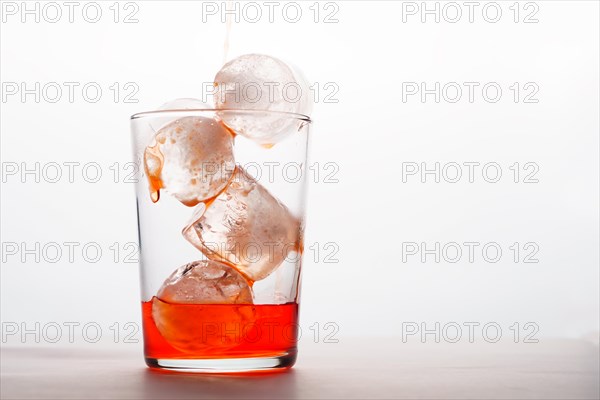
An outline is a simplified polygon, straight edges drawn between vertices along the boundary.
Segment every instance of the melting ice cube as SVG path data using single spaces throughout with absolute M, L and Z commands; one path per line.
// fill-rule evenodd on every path
M 235 167 L 233 151 L 233 135 L 221 122 L 214 119 L 194 116 L 181 118 L 161 128 L 155 136 L 152 144 L 147 147 L 144 153 L 144 167 L 149 180 L 151 196 L 153 201 L 158 201 L 160 189 L 164 189 L 184 204 L 188 206 L 194 206 L 203 201 L 214 197 L 227 185 L 233 174 Z
M 224 260 L 234 265 L 241 272 L 253 281 L 265 278 L 282 263 L 290 251 L 298 251 L 301 247 L 301 230 L 300 221 L 278 200 L 241 168 L 237 166 L 235 174 L 229 185 L 204 210 L 204 205 L 199 205 L 198 218 L 186 227 L 182 232 L 186 239 L 205 254 L 209 259 Z
M 159 332 L 172 346 L 184 352 L 209 351 L 211 347 L 219 349 L 234 346 L 240 342 L 240 334 L 245 326 L 253 321 L 253 294 L 247 281 L 235 268 L 220 262 L 206 260 L 192 262 L 179 268 L 164 282 L 152 304 L 152 317 Z M 225 325 L 229 331 L 224 330 Z
M 225 64 L 215 77 L 216 92 L 214 96 L 215 108 L 220 109 L 233 109 L 270 111 L 308 115 L 312 106 L 311 95 L 308 84 L 299 70 L 295 71 L 283 62 L 273 57 L 260 54 L 248 54 L 239 57 Z M 302 122 L 286 114 L 270 113 L 237 113 L 225 112 L 218 113 L 225 123 L 237 133 L 241 134 L 262 145 L 271 146 L 298 129 Z

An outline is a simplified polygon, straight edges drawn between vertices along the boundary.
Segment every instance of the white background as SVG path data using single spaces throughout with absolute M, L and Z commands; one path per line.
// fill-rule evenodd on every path
M 599 152 L 599 8 L 597 2 L 535 2 L 537 23 L 522 22 L 533 9 L 520 2 L 519 22 L 514 22 L 513 2 L 498 2 L 503 14 L 497 23 L 487 22 L 482 15 L 483 1 L 475 11 L 472 24 L 461 1 L 462 17 L 457 23 L 405 14 L 407 3 L 391 2 L 335 2 L 337 24 L 322 21 L 335 8 L 320 6 L 319 23 L 314 22 L 313 2 L 301 3 L 302 17 L 298 23 L 287 22 L 277 7 L 272 24 L 261 1 L 262 19 L 254 24 L 242 19 L 232 27 L 228 59 L 249 52 L 266 53 L 295 63 L 322 89 L 312 116 L 312 162 L 337 164 L 336 183 L 310 182 L 306 247 L 318 242 L 322 252 L 305 254 L 301 317 L 303 326 L 331 321 L 340 325 L 338 337 L 400 335 L 403 322 L 496 322 L 506 330 L 515 322 L 538 324 L 537 337 L 585 337 L 598 331 L 599 299 Z M 133 183 L 115 182 L 111 165 L 130 161 L 129 115 L 154 108 L 176 97 L 202 97 L 202 82 L 211 82 L 224 57 L 225 26 L 218 15 L 204 15 L 200 1 L 136 1 L 138 23 L 121 23 L 126 13 L 121 2 L 120 22 L 115 24 L 110 2 L 100 2 L 103 14 L 99 23 L 86 23 L 78 7 L 70 24 L 63 5 L 63 18 L 56 23 L 4 14 L 0 34 L 1 81 L 21 83 L 79 82 L 72 104 L 65 91 L 57 103 L 18 94 L 1 99 L 1 149 L 3 169 L 1 220 L 2 243 L 24 243 L 28 248 L 53 242 L 98 242 L 104 254 L 98 263 L 85 262 L 79 246 L 72 264 L 65 253 L 57 263 L 4 253 L 1 270 L 1 319 L 3 323 L 96 322 L 102 326 L 140 320 L 138 265 L 113 261 L 110 245 L 137 241 Z M 410 255 L 402 261 L 402 242 L 428 243 L 498 242 L 504 254 L 496 264 L 483 260 L 480 245 L 471 264 L 465 255 L 456 263 Z M 478 167 L 472 184 L 464 174 L 458 183 L 435 182 L 430 174 L 424 184 L 418 175 L 402 178 L 402 163 L 497 163 L 503 171 L 499 183 L 487 183 Z M 35 163 L 99 162 L 103 175 L 99 183 L 88 183 L 77 168 L 73 184 L 65 176 L 57 183 L 5 173 L 15 163 L 33 167 Z M 479 82 L 472 104 L 463 85 L 463 97 L 456 103 L 415 95 L 402 100 L 403 82 L 435 84 Z M 536 163 L 538 183 L 513 183 L 512 164 Z M 511 244 L 533 242 L 539 247 L 535 263 L 514 262 Z M 522 89 L 527 82 L 537 84 L 536 103 L 515 102 L 510 87 L 517 81 Z M 115 102 L 110 85 L 137 84 L 136 103 Z M 97 104 L 84 100 L 80 88 L 88 82 L 97 82 L 104 91 Z M 482 98 L 481 86 L 494 81 L 502 88 L 502 97 L 495 104 Z M 324 262 L 324 244 L 332 241 L 339 247 L 334 263 Z M 334 103 L 324 101 L 328 81 L 339 87 Z

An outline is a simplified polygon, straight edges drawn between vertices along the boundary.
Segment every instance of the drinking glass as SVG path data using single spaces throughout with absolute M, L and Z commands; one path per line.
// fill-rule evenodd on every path
M 294 364 L 297 356 L 298 319 L 307 175 L 307 154 L 310 119 L 303 115 L 269 111 L 200 109 L 196 110 L 169 110 L 139 113 L 130 117 L 134 158 L 140 167 L 136 187 L 140 258 L 141 297 L 145 360 L 149 367 L 190 372 L 233 372 L 288 368 Z M 250 127 L 244 136 L 231 131 L 235 166 L 225 174 L 212 166 L 212 176 L 231 176 L 225 187 L 216 195 L 197 204 L 184 204 L 167 187 L 159 191 L 152 182 L 147 149 L 156 144 L 156 135 L 164 126 L 191 118 L 209 119 L 220 125 L 224 121 L 240 121 Z M 284 131 L 275 144 L 268 143 L 269 128 Z M 235 301 L 219 301 L 227 290 L 238 290 Z M 253 140 L 253 135 L 263 135 L 261 140 Z M 164 294 L 175 293 L 175 298 Z

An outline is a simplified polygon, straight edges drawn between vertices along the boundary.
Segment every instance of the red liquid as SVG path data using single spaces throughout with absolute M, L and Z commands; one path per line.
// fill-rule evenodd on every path
M 194 358 L 261 357 L 278 356 L 296 352 L 298 321 L 298 304 L 294 303 L 279 305 L 229 304 L 169 304 L 155 298 L 151 301 L 142 303 L 143 324 L 145 353 L 147 358 L 161 359 Z M 153 316 L 153 301 L 154 303 L 154 312 L 160 319 L 158 328 Z

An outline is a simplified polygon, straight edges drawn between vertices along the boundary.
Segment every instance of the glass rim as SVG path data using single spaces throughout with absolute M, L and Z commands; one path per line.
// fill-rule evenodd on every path
M 167 116 L 170 114 L 184 114 L 189 113 L 191 114 L 200 112 L 205 113 L 232 112 L 242 114 L 271 114 L 280 115 L 284 117 L 292 118 L 307 122 L 312 123 L 311 118 L 307 115 L 296 113 L 282 111 L 260 110 L 239 109 L 231 108 L 220 109 L 208 108 L 202 109 L 176 109 L 158 110 L 141 112 L 133 114 L 130 118 L 131 120 L 135 120 L 144 118 L 162 116 Z

